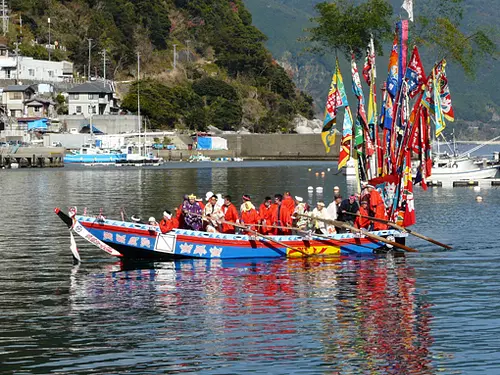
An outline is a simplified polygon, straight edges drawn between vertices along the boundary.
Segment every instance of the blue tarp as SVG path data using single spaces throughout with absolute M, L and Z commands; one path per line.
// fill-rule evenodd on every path
M 87 125 L 83 126 L 80 132 L 83 133 L 90 133 L 90 125 Z M 97 128 L 93 125 L 92 126 L 92 132 L 95 134 L 104 134 L 104 132 L 103 132 Z
M 27 131 L 36 129 L 47 130 L 48 127 L 47 122 L 48 120 L 44 118 L 45 119 L 40 119 L 27 122 L 28 129 L 29 130 Z
M 212 138 L 210 137 L 197 137 L 197 149 L 200 150 L 211 150 L 212 148 Z

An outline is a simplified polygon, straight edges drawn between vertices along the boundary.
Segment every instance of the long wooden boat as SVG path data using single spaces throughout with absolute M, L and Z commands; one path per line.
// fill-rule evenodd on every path
M 103 217 L 80 216 L 76 214 L 76 209 L 70 209 L 69 216 L 56 207 L 55 212 L 59 217 L 71 230 L 110 255 L 121 258 L 134 259 L 166 260 L 192 258 L 212 259 L 304 257 L 312 255 L 325 256 L 354 255 L 369 255 L 389 251 L 392 247 L 386 243 L 377 241 L 362 234 L 352 233 L 335 234 L 328 238 L 315 236 L 301 236 L 297 235 L 260 237 L 251 235 L 211 233 L 181 229 L 176 229 L 163 235 L 158 227 L 145 224 L 107 219 Z M 403 245 L 408 233 L 391 229 L 370 233 L 398 243 Z M 79 261 L 79 255 L 71 233 L 73 254 Z

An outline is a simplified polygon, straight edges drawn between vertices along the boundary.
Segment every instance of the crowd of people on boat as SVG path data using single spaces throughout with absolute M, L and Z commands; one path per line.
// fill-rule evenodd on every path
M 246 234 L 275 235 L 286 235 L 306 233 L 314 233 L 322 235 L 330 235 L 347 231 L 346 227 L 352 226 L 358 229 L 375 230 L 382 230 L 387 229 L 387 225 L 371 218 L 387 220 L 386 208 L 382 197 L 372 184 L 364 184 L 361 194 L 353 194 L 344 199 L 341 194 L 338 186 L 333 187 L 334 199 L 327 207 L 324 201 L 318 201 L 313 209 L 301 196 L 292 196 L 288 190 L 282 194 L 275 194 L 273 198 L 267 195 L 257 209 L 250 195 L 243 195 L 237 209 L 231 196 L 218 194 L 211 192 L 206 193 L 205 200 L 193 194 L 185 195 L 183 201 L 174 212 L 165 209 L 162 218 L 158 223 L 154 217 L 149 217 L 148 224 L 158 226 L 163 234 L 177 228 L 214 233 L 221 233 L 234 234 L 238 232 Z M 338 223 L 349 224 L 345 226 Z

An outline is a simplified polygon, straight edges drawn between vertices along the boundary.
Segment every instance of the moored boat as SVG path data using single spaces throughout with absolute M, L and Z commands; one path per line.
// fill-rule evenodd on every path
M 366 235 L 354 233 L 335 234 L 327 238 L 313 234 L 309 236 L 292 235 L 288 236 L 266 236 L 238 234 L 211 233 L 181 229 L 162 234 L 159 227 L 131 222 L 112 220 L 100 216 L 96 217 L 76 215 L 76 209 L 71 209 L 69 216 L 56 207 L 55 212 L 68 227 L 85 239 L 110 255 L 120 258 L 166 260 L 192 258 L 213 259 L 262 258 L 305 257 L 313 255 L 324 256 L 357 255 L 369 255 L 387 251 L 393 248 L 389 243 L 404 245 L 408 233 L 396 230 L 387 230 L 372 232 Z M 73 254 L 79 259 L 76 245 L 72 245 Z M 374 240 L 375 235 L 383 238 L 388 242 Z

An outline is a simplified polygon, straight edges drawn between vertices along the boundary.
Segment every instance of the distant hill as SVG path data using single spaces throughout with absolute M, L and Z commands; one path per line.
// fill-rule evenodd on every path
M 180 128 L 203 130 L 212 125 L 225 130 L 235 130 L 244 127 L 256 132 L 292 132 L 292 119 L 299 114 L 312 119 L 312 98 L 298 90 L 286 71 L 277 63 L 264 45 L 266 36 L 252 24 L 252 16 L 241 0 L 36 0 L 10 0 L 10 27 L 5 41 L 12 49 L 18 41 L 21 54 L 42 59 L 48 58 L 47 44 L 54 46 L 51 56 L 53 60 L 71 59 L 79 75 L 87 76 L 89 61 L 91 75 L 103 76 L 106 61 L 106 78 L 135 82 L 137 78 L 137 54 L 141 55 L 141 113 L 148 117 L 153 128 Z M 131 111 L 137 111 L 137 88 L 134 83 L 123 99 L 122 107 Z
M 333 70 L 335 57 L 333 53 L 328 56 L 315 56 L 302 52 L 308 44 L 297 40 L 308 35 L 302 30 L 313 25 L 309 20 L 316 15 L 314 5 L 321 2 L 320 0 L 245 0 L 245 4 L 252 13 L 255 25 L 268 36 L 267 46 L 279 62 L 290 72 L 299 88 L 304 90 L 313 96 L 316 107 L 316 113 L 321 117 Z M 448 65 L 448 73 L 453 102 L 457 119 L 456 123 L 448 126 L 448 133 L 455 128 L 462 138 L 475 139 L 486 139 L 500 133 L 500 92 L 496 78 L 500 75 L 500 64 L 496 61 L 479 66 L 474 80 L 468 79 L 457 65 L 450 61 Z M 500 9 L 487 0 L 467 0 L 464 5 L 464 25 L 496 25 L 500 13 Z M 386 78 L 387 64 L 387 54 L 377 59 L 377 69 L 379 83 Z M 421 52 L 427 71 L 431 68 L 437 57 L 423 48 Z M 350 74 L 348 62 L 341 59 L 341 68 L 346 82 Z M 401 6 L 402 0 L 392 1 L 394 9 Z M 494 39 L 499 40 L 498 34 Z M 388 45 L 385 51 L 390 50 Z M 363 62 L 358 61 L 358 66 Z

